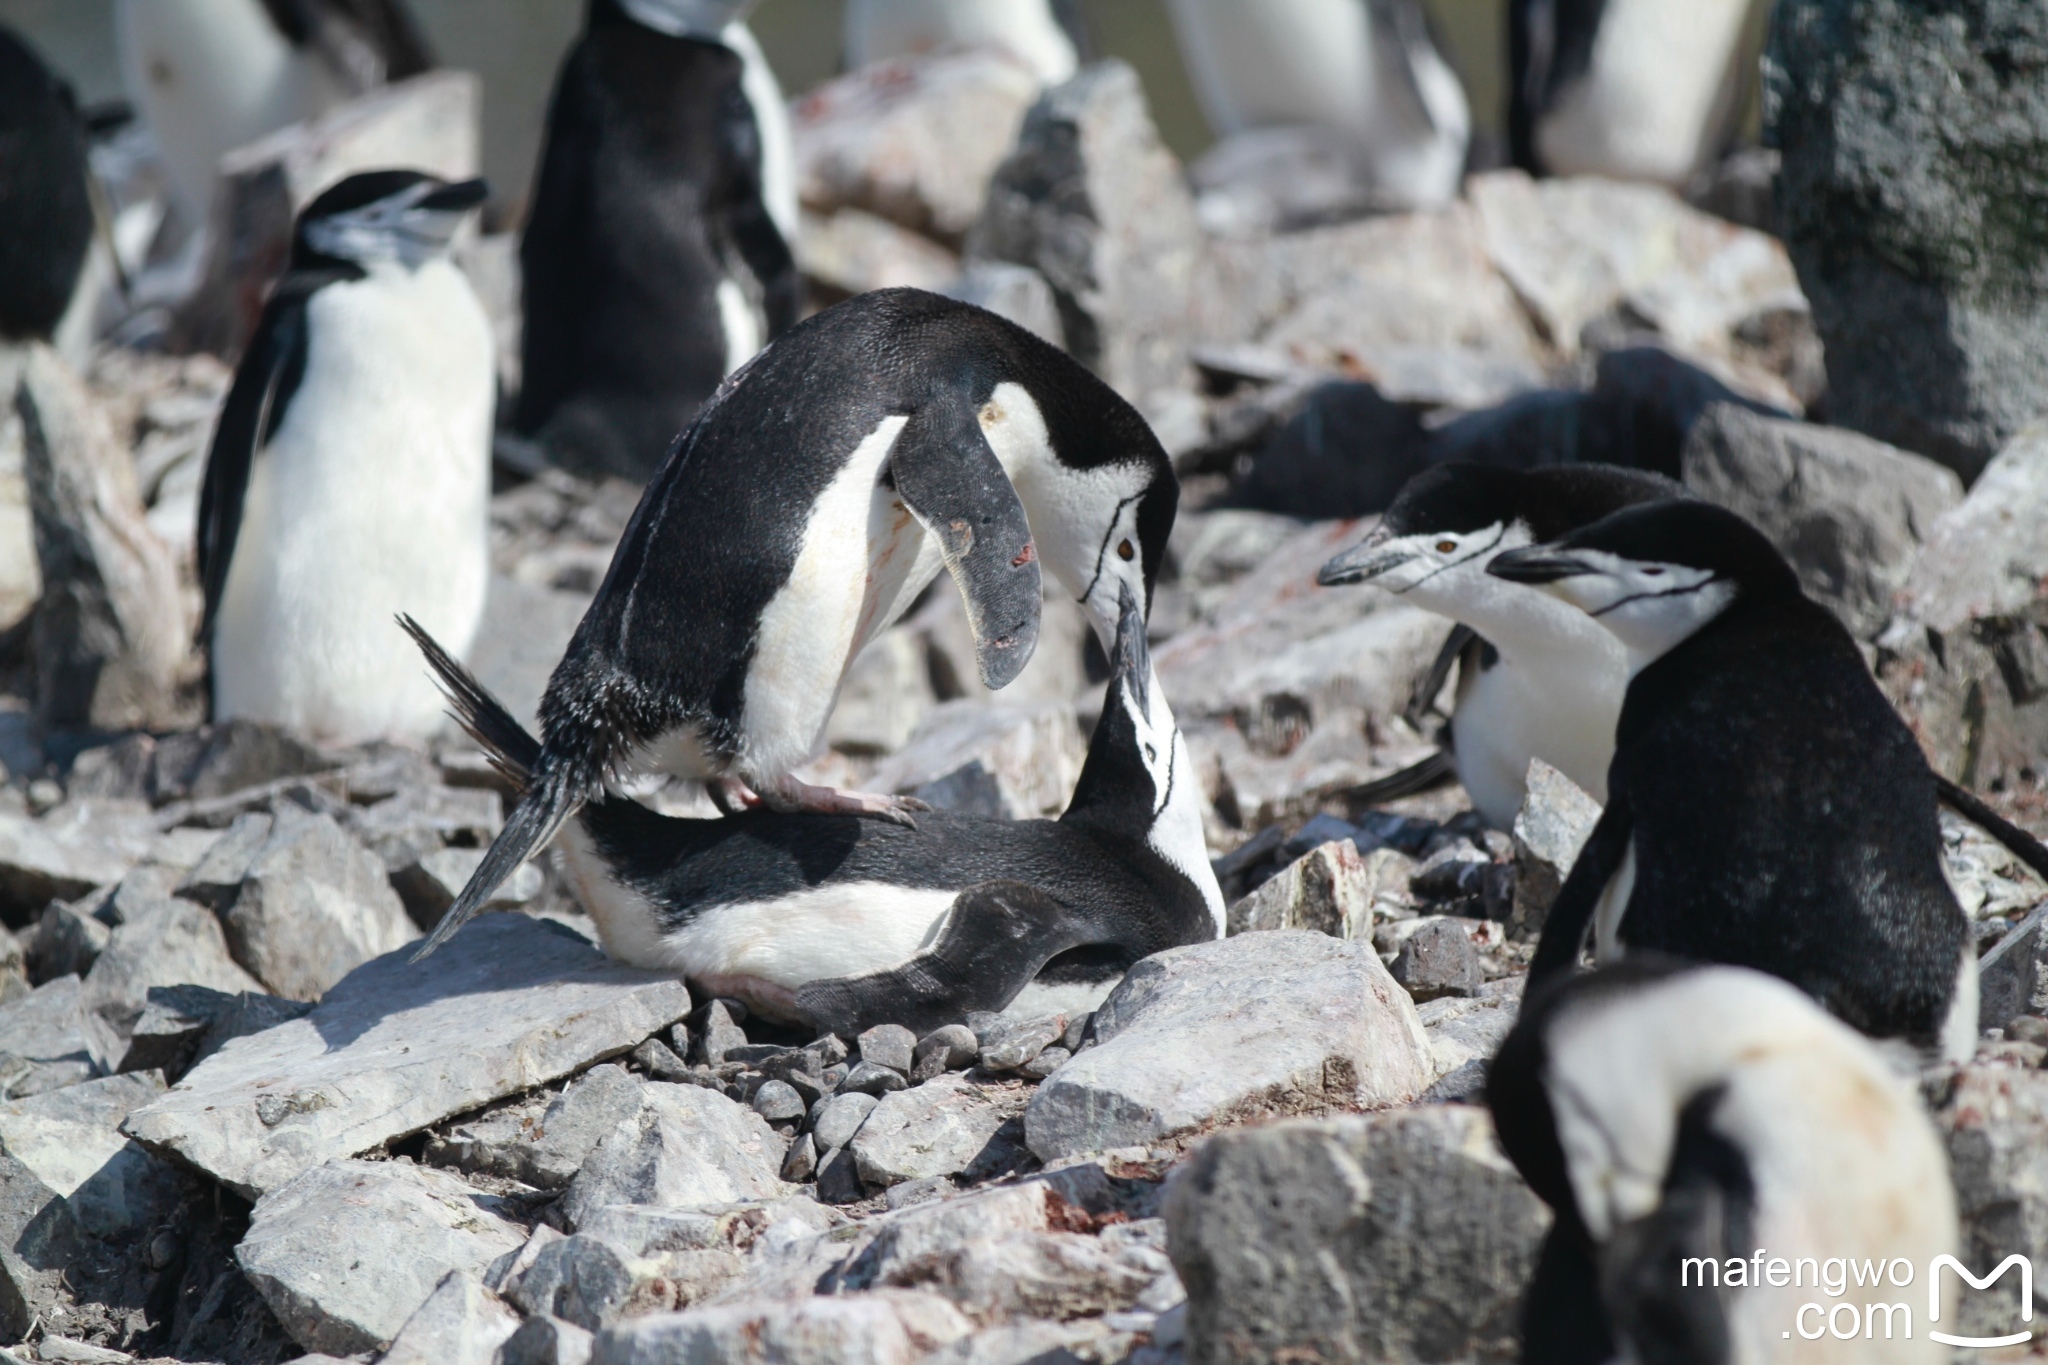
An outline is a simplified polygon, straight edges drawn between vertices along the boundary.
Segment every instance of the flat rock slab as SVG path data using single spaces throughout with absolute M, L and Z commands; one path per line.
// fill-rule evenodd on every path
M 161 1077 L 153 1072 L 108 1077 L 0 1105 L 0 1147 L 55 1198 L 61 1198 L 84 1231 L 109 1236 L 142 1226 L 167 1213 L 183 1195 L 188 1178 L 120 1134 L 119 1124 L 129 1112 L 164 1092 Z
M 596 947 L 566 929 L 518 914 L 494 914 L 471 923 L 427 962 L 414 966 L 404 948 L 367 963 L 342 980 L 310 1014 L 233 1042 L 200 1064 L 163 1098 L 130 1115 L 124 1130 L 254 1199 L 332 1158 L 352 1155 L 621 1053 L 690 1011 L 687 989 L 670 977 L 611 964 Z
M 19 1098 L 86 1081 L 96 1074 L 95 1054 L 104 1055 L 112 1046 L 87 1009 L 80 979 L 68 974 L 45 983 L 29 994 L 0 1005 L 0 1098 Z
M 595 1146 L 560 1201 L 560 1215 L 573 1229 L 605 1206 L 642 1203 L 681 1207 L 780 1197 L 789 1193 L 779 1175 L 788 1144 L 756 1112 L 716 1092 L 697 1086 L 652 1082 L 641 1085 L 638 1110 L 623 1117 Z
M 957 1173 L 968 1169 L 1014 1113 L 1014 1106 L 1003 1104 L 995 1095 L 957 1075 L 945 1074 L 918 1086 L 883 1096 L 849 1141 L 861 1177 L 869 1186 L 888 1187 L 910 1180 Z
M 1436 1078 L 1429 1042 L 1410 997 L 1394 982 L 1371 945 L 1295 930 L 1274 930 L 1168 950 L 1138 962 L 1094 1015 L 1097 1046 L 1078 1054 L 1042 1084 L 1025 1112 L 1026 1142 L 1042 1160 L 1151 1142 L 1261 1117 L 1380 1107 L 1410 1101 Z
M 830 1365 L 859 1361 L 864 1365 L 909 1365 L 968 1335 L 971 1326 L 943 1297 L 910 1291 L 881 1291 L 849 1298 L 747 1299 L 676 1314 L 655 1314 L 612 1326 L 597 1337 L 589 1365 L 673 1365 L 677 1362 L 723 1362 L 729 1365 Z
M 343 1355 L 386 1348 L 453 1269 L 480 1277 L 493 1260 L 522 1246 L 527 1230 L 504 1217 L 499 1202 L 444 1172 L 401 1163 L 339 1160 L 308 1171 L 256 1203 L 248 1232 L 236 1250 L 237 1263 L 288 1332 L 304 1349 Z
M 514 1333 L 520 1325 L 520 1315 L 483 1285 L 477 1277 L 462 1270 L 451 1270 L 403 1327 L 378 1365 L 494 1365 L 498 1350 Z

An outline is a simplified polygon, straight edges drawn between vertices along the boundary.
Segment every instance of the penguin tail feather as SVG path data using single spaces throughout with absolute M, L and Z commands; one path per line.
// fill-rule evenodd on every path
M 401 615 L 398 622 L 420 648 L 463 729 L 484 748 L 494 766 L 524 791 L 474 873 L 426 941 L 409 959 L 415 963 L 434 952 L 460 929 L 521 864 L 550 842 L 564 822 L 580 808 L 587 785 L 562 766 L 545 761 L 543 746 L 456 660 L 410 617 Z
M 2048 878 L 2048 845 L 2002 817 L 1973 792 L 1938 774 L 1934 774 L 1939 800 L 1989 834 L 2034 871 Z

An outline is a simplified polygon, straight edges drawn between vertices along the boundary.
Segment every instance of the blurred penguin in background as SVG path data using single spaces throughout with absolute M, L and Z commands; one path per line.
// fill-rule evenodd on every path
M 205 223 L 220 159 L 228 152 L 278 128 L 316 115 L 379 84 L 421 74 L 433 64 L 429 51 L 403 0 L 117 0 L 115 19 L 118 47 L 128 93 L 154 130 L 181 214 L 193 226 Z
M 1208 121 L 1225 143 L 1195 167 L 1197 183 L 1248 178 L 1282 201 L 1304 200 L 1300 212 L 1282 205 L 1282 218 L 1314 209 L 1311 199 L 1329 199 L 1332 207 L 1402 210 L 1440 204 L 1455 195 L 1461 182 L 1472 125 L 1462 83 L 1438 51 L 1419 0 L 1169 0 L 1168 8 L 1191 81 Z M 1325 178 L 1341 183 L 1319 189 Z
M 1075 74 L 1079 62 L 1078 16 L 1055 0 L 848 0 L 844 16 L 844 49 L 846 65 L 850 70 L 880 60 L 962 47 L 993 46 L 1005 48 L 1028 65 L 1045 85 L 1060 83 Z
M 796 209 L 787 110 L 770 70 L 741 18 L 753 0 L 590 0 L 584 32 L 563 62 L 550 108 L 545 147 L 521 251 L 524 274 L 523 380 L 513 424 L 554 462 L 583 473 L 647 481 L 673 441 L 726 377 L 797 320 L 801 288 L 792 250 Z
M 95 232 L 88 155 L 88 133 L 69 88 L 14 31 L 0 26 L 0 342 L 52 341 L 71 307 Z
M 1587 175 L 1661 183 L 1681 190 L 1715 164 L 1734 132 L 1756 65 L 1769 0 L 1510 0 L 1510 147 L 1513 163 L 1536 174 Z

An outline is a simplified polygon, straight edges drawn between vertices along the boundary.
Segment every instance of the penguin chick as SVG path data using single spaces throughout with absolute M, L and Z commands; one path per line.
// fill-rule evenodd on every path
M 426 71 L 434 63 L 403 0 L 117 0 L 115 31 L 125 87 L 153 130 L 181 212 L 193 226 L 207 223 L 218 165 L 224 154 L 288 124 L 317 115 L 366 90 Z
M 390 624 L 396 612 L 411 611 L 458 650 L 468 649 L 481 618 L 489 569 L 487 516 L 495 354 L 488 317 L 449 253 L 450 238 L 486 192 L 479 179 L 453 184 L 413 171 L 379 171 L 352 176 L 320 195 L 297 219 L 291 264 L 269 299 L 233 382 L 210 447 L 200 501 L 197 553 L 206 606 L 200 639 L 210 649 L 212 716 L 269 721 L 329 743 L 425 738 L 441 720 L 438 695 Z
M 1463 86 L 1436 48 L 1420 0 L 1259 0 L 1170 0 L 1168 9 L 1190 78 L 1209 123 L 1220 136 L 1268 127 L 1310 125 L 1343 133 L 1380 205 L 1389 209 L 1439 205 L 1458 193 L 1472 124 Z
M 1157 439 L 1129 403 L 1063 352 L 988 311 L 922 291 L 899 288 L 862 294 L 800 323 L 721 387 L 645 490 L 606 576 L 541 701 L 542 745 L 527 791 L 422 955 L 439 944 L 604 783 L 655 773 L 708 784 L 719 802 L 909 819 L 910 800 L 807 787 L 789 774 L 818 748 L 848 667 L 866 643 L 899 617 L 944 566 L 962 590 L 984 685 L 1000 689 L 1020 672 L 1035 646 L 1040 605 L 1040 556 L 1089 614 L 1105 645 L 1113 641 L 1125 588 L 1146 612 L 1177 507 L 1178 483 Z
M 1461 666 L 1446 750 L 1450 763 L 1435 757 L 1371 787 L 1397 794 L 1427 785 L 1427 779 L 1453 769 L 1482 817 L 1499 829 L 1510 828 L 1524 801 L 1529 760 L 1538 756 L 1602 802 L 1626 677 L 1622 648 L 1598 623 L 1544 591 L 1491 576 L 1485 569 L 1501 551 L 1555 538 L 1633 503 L 1687 496 L 1681 484 L 1648 472 L 1601 465 L 1570 465 L 1523 470 L 1451 462 L 1411 478 L 1365 541 L 1326 563 L 1317 578 L 1324 585 L 1369 582 L 1460 623 L 1420 699 L 1432 702 L 1454 658 Z
M 960 46 L 1001 46 L 1030 67 L 1042 83 L 1050 85 L 1069 79 L 1078 69 L 1077 43 L 1050 0 L 847 0 L 843 24 L 845 62 L 849 70 L 889 58 L 918 55 Z
M 550 105 L 545 144 L 521 249 L 524 297 L 522 383 L 512 424 L 568 467 L 646 482 L 670 444 L 724 378 L 797 320 L 801 285 L 793 255 L 796 206 L 787 112 L 771 72 L 741 17 L 754 0 L 590 0 L 583 33 L 563 61 Z
M 1524 1301 L 1522 1360 L 1532 1365 L 1600 1365 L 1619 1360 L 1692 1365 L 1774 1365 L 1779 1362 L 1897 1365 L 1948 1358 L 1925 1330 L 1875 1330 L 1848 1340 L 1794 1336 L 1802 1303 L 1834 1303 L 1819 1286 L 1822 1269 L 1835 1257 L 1854 1265 L 1904 1258 L 1913 1271 L 1912 1290 L 1888 1282 L 1868 1300 L 1907 1300 L 1906 1329 L 1926 1301 L 1922 1277 L 1959 1242 L 1947 1157 L 1909 1082 L 1893 1073 L 1881 1053 L 1784 982 L 1742 968 L 1691 965 L 1647 955 L 1530 991 L 1520 1017 L 1488 1070 L 1487 1099 L 1504 1152 L 1556 1214 Z
M 1735 129 L 1762 41 L 1763 0 L 1510 0 L 1510 149 L 1514 164 L 1530 172 L 1652 181 L 1683 190 L 1720 155 Z
M 1699 501 L 1664 501 L 1625 509 L 1555 541 L 1500 553 L 1487 571 L 1509 582 L 1536 585 L 1588 614 L 1622 643 L 1630 676 L 1618 725 L 1605 809 L 1550 911 L 1531 970 L 1532 983 L 1571 970 L 1589 923 L 1601 963 L 1642 948 L 1755 968 L 1789 980 L 1862 1032 L 1967 1060 L 1977 1036 L 1976 960 L 1965 920 L 1942 867 L 1935 780 L 1916 742 L 1873 681 L 1851 636 L 1829 611 L 1804 595 L 1790 566 L 1762 533 L 1734 513 Z
M 51 340 L 71 304 L 95 231 L 90 185 L 88 134 L 69 88 L 14 31 L 0 26 L 0 341 Z
M 709 993 L 741 999 L 756 1011 L 849 1036 L 882 1021 L 929 1030 L 978 1010 L 1002 1010 L 1029 990 L 1035 1006 L 1090 1009 L 1144 955 L 1220 934 L 1224 904 L 1207 860 L 1191 759 L 1152 671 L 1137 600 L 1126 585 L 1109 689 L 1073 799 L 1059 820 L 1006 821 L 932 813 L 914 827 L 847 816 L 756 811 L 720 820 L 673 820 L 619 796 L 584 803 L 558 838 L 566 871 L 611 956 L 638 966 L 676 971 Z M 408 624 L 467 729 L 515 782 L 527 782 L 542 747 L 421 630 Z

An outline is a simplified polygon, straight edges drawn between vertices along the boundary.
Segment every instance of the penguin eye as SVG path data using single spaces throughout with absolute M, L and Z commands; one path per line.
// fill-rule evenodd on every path
M 1134 558 L 1135 552 L 1131 539 L 1125 538 L 1118 544 L 1117 553 L 1122 560 L 1129 562 Z
M 1155 762 L 1157 757 L 1156 748 L 1151 744 L 1147 743 L 1143 746 L 1146 758 L 1148 762 Z
M 1457 549 L 1457 541 L 1447 539 L 1437 542 L 1435 548 L 1438 553 L 1449 554 Z

